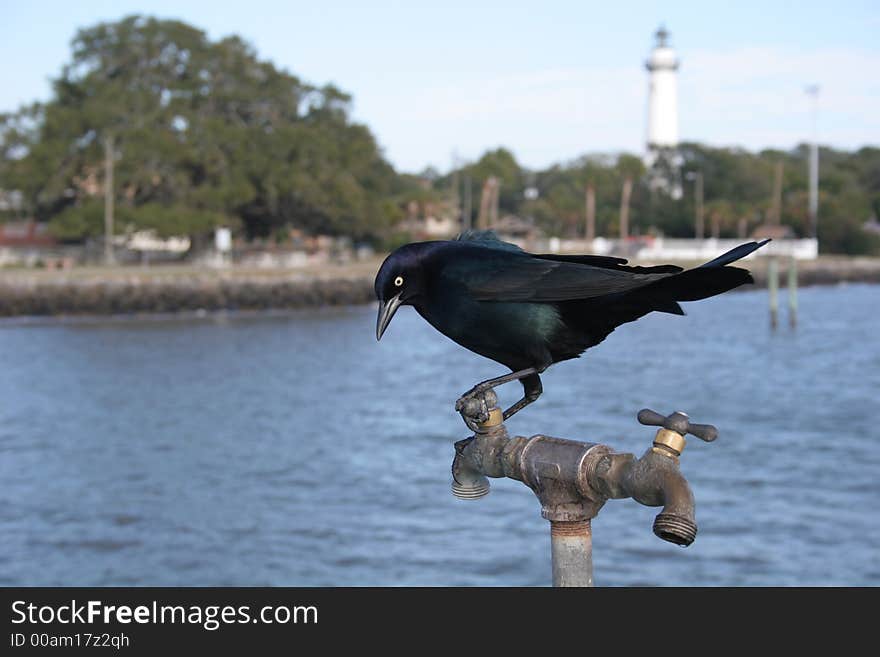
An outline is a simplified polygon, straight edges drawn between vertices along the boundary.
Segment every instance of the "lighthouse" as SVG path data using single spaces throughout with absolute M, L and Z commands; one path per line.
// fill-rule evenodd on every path
M 649 173 L 651 190 L 662 190 L 675 199 L 681 198 L 682 193 L 680 175 L 681 158 L 678 152 L 678 117 L 677 84 L 676 76 L 679 65 L 675 52 L 669 44 L 669 33 L 662 25 L 655 34 L 656 43 L 644 65 L 649 73 L 649 86 L 646 154 L 644 160 Z

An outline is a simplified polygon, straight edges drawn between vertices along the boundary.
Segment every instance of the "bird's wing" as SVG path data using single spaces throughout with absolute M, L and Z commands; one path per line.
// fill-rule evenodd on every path
M 534 254 L 534 257 L 542 259 L 564 262 L 570 262 L 604 268 L 635 273 L 679 273 L 683 271 L 683 268 L 673 265 L 662 265 L 645 267 L 641 266 L 627 266 L 627 260 L 623 258 L 606 256 L 592 255 L 570 255 L 548 254 Z
M 497 251 L 485 251 L 482 258 L 461 260 L 454 266 L 453 276 L 464 284 L 476 300 L 489 301 L 550 302 L 590 298 L 631 291 L 672 275 L 671 273 L 635 273 L 571 262 L 543 259 L 524 253 L 508 253 Z

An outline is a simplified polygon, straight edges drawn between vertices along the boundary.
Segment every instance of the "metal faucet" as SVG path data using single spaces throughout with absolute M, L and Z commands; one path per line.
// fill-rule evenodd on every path
M 477 499 L 490 493 L 489 477 L 505 477 L 521 481 L 535 492 L 542 507 L 541 515 L 551 523 L 553 586 L 593 586 L 591 522 L 608 499 L 632 498 L 643 505 L 664 507 L 653 523 L 653 531 L 661 539 L 683 546 L 691 545 L 697 534 L 693 493 L 679 469 L 679 458 L 685 446 L 685 434 L 691 434 L 709 443 L 717 438 L 717 429 L 710 425 L 691 423 L 687 415 L 680 411 L 665 416 L 648 409 L 641 410 L 637 416 L 640 423 L 659 427 L 651 447 L 637 460 L 633 454 L 617 452 L 605 445 L 537 435 L 528 438 L 508 435 L 494 390 L 488 390 L 479 398 L 470 401 L 459 410 L 466 424 L 475 434 L 456 443 L 452 471 L 452 493 L 461 499 Z

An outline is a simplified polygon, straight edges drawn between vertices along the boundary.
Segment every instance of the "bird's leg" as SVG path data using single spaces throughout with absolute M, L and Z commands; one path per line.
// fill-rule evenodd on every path
M 524 397 L 503 412 L 503 419 L 506 420 L 525 407 L 536 400 L 543 392 L 542 384 L 539 375 L 537 373 L 521 378 L 524 389 Z
M 515 380 L 519 380 L 539 373 L 536 368 L 527 368 L 506 375 L 486 380 L 477 384 L 467 392 L 462 395 L 456 402 L 456 410 L 460 410 L 460 407 L 467 398 L 473 397 L 498 386 Z
M 537 380 L 537 395 L 527 401 L 528 396 L 528 390 L 525 398 L 516 404 L 504 414 L 506 419 L 509 411 L 511 415 L 538 397 L 541 390 L 540 379 L 537 379 L 538 372 L 537 368 L 529 368 L 484 381 L 476 385 L 457 400 L 455 406 L 456 411 L 461 412 L 466 409 L 465 404 L 471 400 L 475 399 L 479 400 L 481 408 L 474 414 L 474 418 L 480 422 L 488 420 L 488 409 L 482 396 L 485 392 L 493 389 L 497 386 L 516 380 L 521 380 L 533 377 Z

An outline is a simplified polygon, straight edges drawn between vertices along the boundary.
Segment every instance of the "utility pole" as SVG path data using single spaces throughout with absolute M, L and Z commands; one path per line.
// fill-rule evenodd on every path
M 775 166 L 774 185 L 773 189 L 772 210 L 770 220 L 773 225 L 779 226 L 781 222 L 782 187 L 784 162 L 780 159 Z
M 456 151 L 453 151 L 452 156 L 453 175 L 452 188 L 452 204 L 454 217 L 463 223 L 463 218 L 461 215 L 461 208 L 459 190 L 459 178 L 458 157 Z
M 104 256 L 105 264 L 110 265 L 116 264 L 113 250 L 114 216 L 114 183 L 113 179 L 114 167 L 114 159 L 113 155 L 114 145 L 114 141 L 112 135 L 107 134 L 104 139 L 105 153 L 105 204 L 104 219 L 105 227 Z
M 481 194 L 479 211 L 477 219 L 477 230 L 483 230 L 489 228 L 490 216 L 490 208 L 493 177 L 489 176 L 483 183 Z
M 629 207 L 633 181 L 631 176 L 627 176 L 624 180 L 622 192 L 620 212 L 620 238 L 622 241 L 627 239 L 629 232 Z
M 492 198 L 490 207 L 491 211 L 490 218 L 490 229 L 496 229 L 498 221 L 499 202 L 500 180 L 493 177 Z
M 702 172 L 697 172 L 696 188 L 695 192 L 697 197 L 696 202 L 696 227 L 695 227 L 698 239 L 703 239 L 704 233 L 704 192 L 703 181 L 704 181 Z
M 684 176 L 688 180 L 693 180 L 695 183 L 694 195 L 695 194 L 695 238 L 701 241 L 704 237 L 704 202 L 703 175 L 701 171 L 693 171 L 688 173 Z
M 586 226 L 585 237 L 587 242 L 590 243 L 594 241 L 595 237 L 595 189 L 593 183 L 589 182 L 586 188 L 586 196 L 585 200 L 586 206 Z
M 498 218 L 499 189 L 500 185 L 499 179 L 494 176 L 489 176 L 483 186 L 480 205 L 480 209 L 478 217 L 478 229 L 482 230 L 495 228 Z
M 466 174 L 464 176 L 464 208 L 462 222 L 462 226 L 464 230 L 470 230 L 472 227 L 472 183 L 470 175 Z
M 820 89 L 819 85 L 814 84 L 806 87 L 806 92 L 811 98 L 811 126 L 812 130 L 809 165 L 809 214 L 811 234 L 815 239 L 818 229 L 818 174 L 819 162 L 817 126 L 818 100 Z

